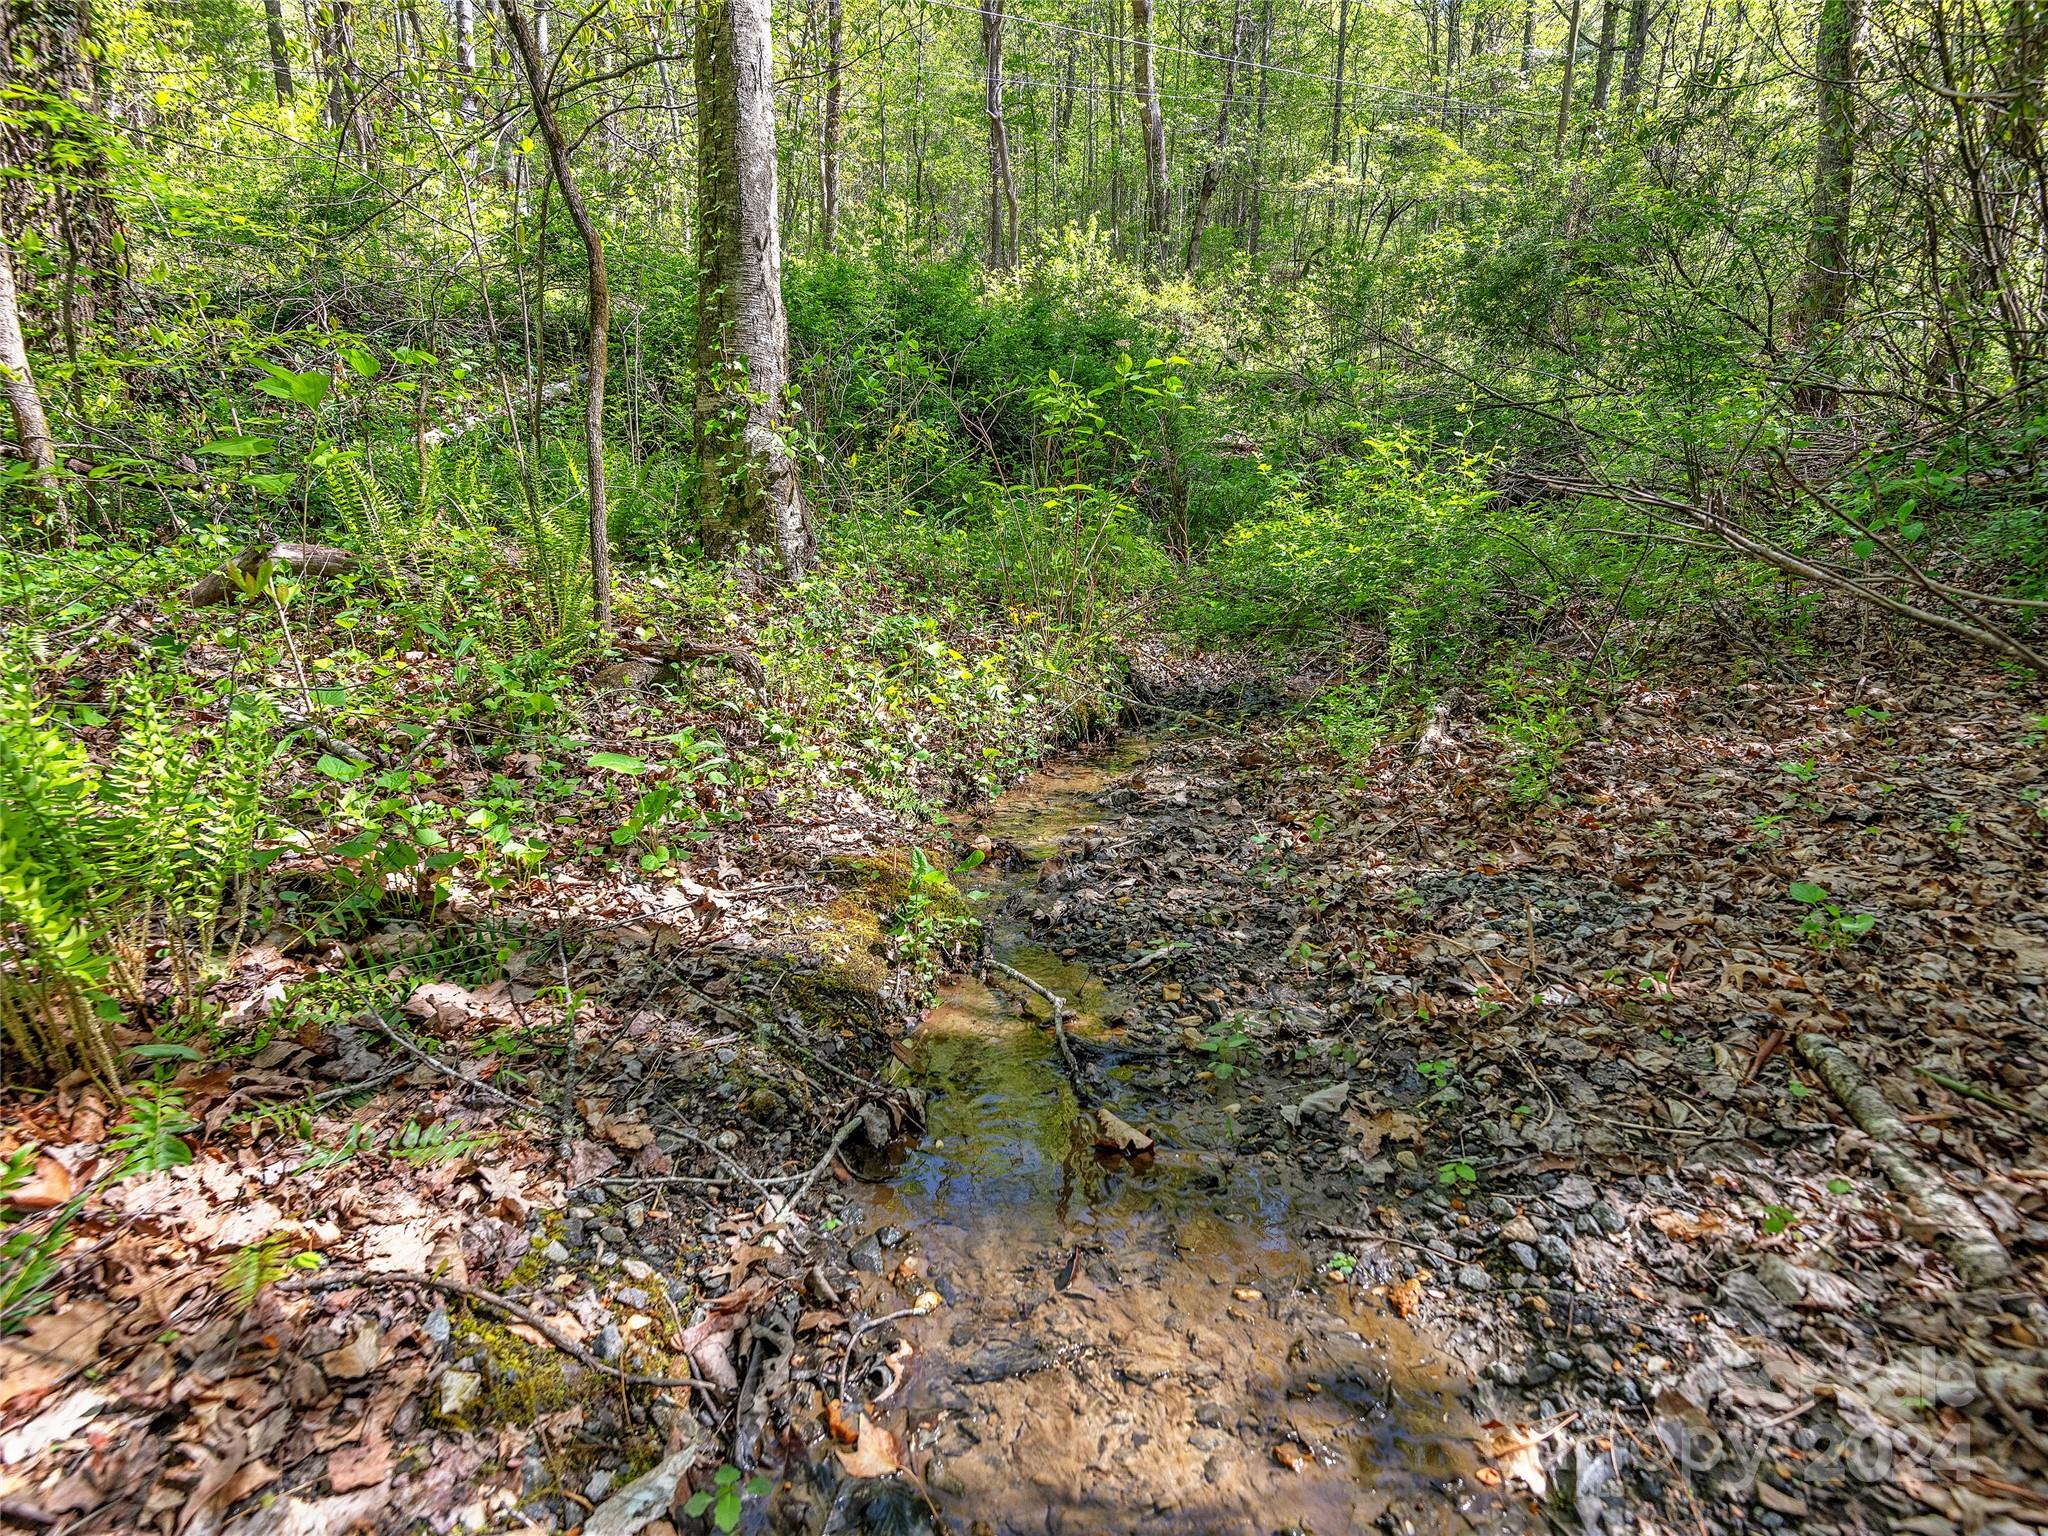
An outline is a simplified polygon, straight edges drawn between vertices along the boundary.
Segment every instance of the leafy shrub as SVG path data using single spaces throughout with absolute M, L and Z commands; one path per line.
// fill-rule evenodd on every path
M 1425 663 L 1432 644 L 1483 627 L 1497 564 L 1525 561 L 1497 531 L 1483 459 L 1433 450 L 1397 432 L 1363 439 L 1358 458 L 1324 462 L 1313 476 L 1276 475 L 1264 515 L 1233 528 L 1220 542 L 1202 584 L 1183 607 L 1184 621 L 1201 634 L 1282 642 L 1308 638 L 1358 620 L 1386 626 L 1396 662 Z

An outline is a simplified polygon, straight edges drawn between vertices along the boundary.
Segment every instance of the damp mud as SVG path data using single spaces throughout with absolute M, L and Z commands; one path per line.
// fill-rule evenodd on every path
M 1204 1070 L 1198 1050 L 1121 1038 L 1126 998 L 1050 931 L 1033 936 L 1028 897 L 1075 845 L 1116 835 L 1118 787 L 1145 759 L 1143 744 L 1049 770 L 997 803 L 977 825 L 995 854 L 973 878 L 992 954 L 1061 997 L 1090 1098 L 1153 1139 L 1153 1150 L 1129 1157 L 1098 1146 L 1097 1119 L 1068 1080 L 1042 999 L 992 972 L 993 985 L 965 976 L 949 983 L 902 1049 L 907 1073 L 928 1095 L 926 1132 L 862 1187 L 864 1304 L 878 1315 L 934 1290 L 944 1303 L 903 1325 L 908 1352 L 861 1365 L 858 1394 L 903 1412 L 941 1528 L 962 1533 L 1435 1531 L 1494 1525 L 1490 1497 L 1477 1481 L 1463 1375 L 1385 1305 L 1319 1265 L 1307 1234 L 1350 1209 L 1346 1193 L 1283 1154 L 1240 1145 L 1241 1079 Z

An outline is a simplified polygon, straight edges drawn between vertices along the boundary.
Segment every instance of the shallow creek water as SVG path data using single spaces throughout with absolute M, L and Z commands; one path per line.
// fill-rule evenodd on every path
M 1069 1000 L 1096 1089 L 1113 1112 L 1157 1137 L 1158 1151 L 1133 1160 L 1103 1154 L 1062 1070 L 1042 1001 L 963 978 L 947 987 L 906 1044 L 914 1078 L 930 1093 L 927 1131 L 883 1184 L 863 1186 L 868 1230 L 902 1233 L 881 1257 L 889 1269 L 915 1254 L 947 1304 L 906 1327 L 915 1352 L 895 1399 L 908 1408 L 914 1443 L 934 1456 L 926 1478 L 944 1525 L 958 1532 L 1241 1532 L 1465 1529 L 1488 1520 L 1457 1400 L 1458 1372 L 1401 1322 L 1317 1269 L 1300 1236 L 1312 1220 L 1347 1218 L 1284 1157 L 1234 1154 L 1230 1088 L 1207 1082 L 1141 1089 L 1128 1079 L 1154 1061 L 1118 1063 L 1115 988 L 1031 939 L 1013 900 L 1064 841 L 1120 816 L 1097 798 L 1140 761 L 1142 747 L 1055 768 L 997 802 L 981 829 L 1026 854 L 1025 869 L 980 878 L 993 952 Z M 884 1311 L 927 1280 L 873 1280 L 867 1302 Z

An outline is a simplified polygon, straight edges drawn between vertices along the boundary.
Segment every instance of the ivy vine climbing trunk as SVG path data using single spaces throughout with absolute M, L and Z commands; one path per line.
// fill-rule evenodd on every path
M 107 138 L 96 120 L 93 58 L 100 56 L 100 40 L 91 34 L 92 12 L 84 0 L 0 0 L 0 117 L 0 236 L 19 242 L 32 235 L 42 251 L 55 258 L 55 271 L 39 276 L 23 265 L 13 272 L 23 329 L 33 335 L 49 324 L 66 358 L 76 362 L 79 347 L 104 316 L 118 312 L 122 289 L 124 230 L 111 193 Z
M 603 425 L 611 303 L 602 240 L 570 169 L 568 145 L 549 95 L 547 70 L 532 28 L 515 0 L 501 0 L 502 11 L 529 86 L 532 108 L 548 154 L 554 180 L 584 247 L 586 262 L 587 328 L 585 426 L 586 478 L 594 620 L 600 634 L 609 636 L 612 624 L 611 591 Z
M 1166 144 L 1156 76 L 1151 0 L 1132 0 L 1134 80 L 1140 113 L 1147 181 L 1146 236 L 1146 261 L 1155 271 L 1165 267 L 1169 209 L 1166 175 Z
M 1799 293 L 1795 321 L 1802 344 L 1810 348 L 1825 347 L 1844 322 L 1849 289 L 1849 238 L 1853 201 L 1856 118 L 1857 35 L 1861 20 L 1859 0 L 1823 0 L 1817 24 L 1815 62 L 1818 126 L 1806 268 Z M 1808 410 L 1823 411 L 1834 405 L 1834 391 L 1820 382 L 1802 386 L 1799 403 Z
M 698 154 L 695 444 L 698 464 L 698 510 L 706 548 L 722 553 L 746 544 L 774 551 L 786 575 L 798 576 L 816 562 L 815 542 L 795 463 L 781 432 L 789 380 L 788 331 L 781 290 L 782 258 L 778 206 L 770 0 L 697 0 L 694 62 L 698 113 Z

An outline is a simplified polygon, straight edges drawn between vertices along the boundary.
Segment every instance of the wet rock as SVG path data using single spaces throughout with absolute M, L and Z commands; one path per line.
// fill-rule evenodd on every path
M 1456 1283 L 1461 1289 L 1476 1293 L 1481 1293 L 1491 1290 L 1494 1284 L 1493 1278 L 1483 1267 L 1476 1265 L 1468 1265 L 1458 1270 L 1455 1277 Z
M 872 1234 L 858 1241 L 848 1252 L 847 1259 L 850 1266 L 857 1271 L 878 1276 L 882 1271 L 883 1263 L 881 1246 L 877 1238 Z

